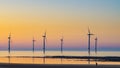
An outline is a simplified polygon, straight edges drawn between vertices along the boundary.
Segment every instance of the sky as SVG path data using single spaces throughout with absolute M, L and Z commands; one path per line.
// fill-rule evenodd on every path
M 94 42 L 95 37 L 98 37 L 98 50 L 113 51 L 120 51 L 120 30 L 119 32 L 120 26 L 120 0 L 0 0 L 0 50 L 6 50 L 8 46 L 8 36 L 10 32 L 12 36 L 11 46 L 13 51 L 14 50 L 28 50 L 32 49 L 32 41 L 33 37 L 35 38 L 36 42 L 35 41 L 35 46 L 36 50 L 42 50 L 43 40 L 42 36 L 46 30 L 47 36 L 47 45 L 46 45 L 48 50 L 59 50 L 60 48 L 60 39 L 63 35 L 64 39 L 64 50 L 87 50 L 88 42 L 88 35 L 87 37 L 88 31 L 88 27 L 90 28 L 91 32 L 91 33 L 95 34 L 95 35 L 91 37 L 91 47 L 93 51 L 94 49 Z

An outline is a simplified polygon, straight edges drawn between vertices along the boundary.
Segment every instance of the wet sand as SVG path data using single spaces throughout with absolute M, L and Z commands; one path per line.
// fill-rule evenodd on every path
M 89 56 L 91 57 L 85 56 L 47 56 L 43 57 L 37 56 L 32 57 L 34 56 L 9 56 L 11 57 L 8 56 L 1 56 L 3 57 L 12 58 L 12 57 L 15 58 L 13 57 L 18 58 L 61 58 L 74 59 L 92 59 L 96 60 L 97 59 L 99 61 L 120 61 L 120 57 L 114 56 L 115 57 L 111 56 L 101 56 L 103 57 L 97 56 L 98 57 L 94 56 Z
M 76 64 L 72 65 L 68 64 L 70 65 L 66 64 L 7 64 L 1 63 L 0 66 L 0 68 L 120 68 L 120 65 L 97 65 L 99 66 L 93 65 L 74 65 Z
M 81 64 L 16 64 L 10 63 L 12 64 L 6 63 L 0 63 L 0 68 L 120 68 L 120 65 L 106 65 L 108 64 L 100 65 L 100 64 L 96 66 L 95 64 L 83 64 L 85 65 Z M 85 59 L 92 58 L 90 59 L 94 59 L 97 57 L 78 57 L 80 56 L 77 57 L 73 56 L 75 57 L 69 56 L 54 56 L 50 57 L 52 56 L 48 56 L 45 58 L 70 58 L 75 59 L 73 58 L 81 59 L 79 58 Z M 110 61 L 120 61 L 120 57 L 98 57 L 96 58 L 100 60 L 104 60 L 107 61 L 105 60 Z M 13 57 L 17 57 L 18 58 L 19 57 L 20 59 L 20 56 L 11 56 Z M 36 58 L 42 58 L 40 57 L 33 57 Z M 25 57 L 23 58 L 29 58 L 27 57 L 29 56 Z M 29 57 L 31 58 L 30 55 Z

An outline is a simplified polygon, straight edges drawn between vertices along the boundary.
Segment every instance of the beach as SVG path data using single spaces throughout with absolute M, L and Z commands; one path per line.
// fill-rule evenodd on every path
M 64 56 L 61 56 L 59 53 L 59 51 L 48 51 L 46 55 L 47 56 L 42 56 L 42 52 L 40 51 L 36 51 L 33 57 L 31 51 L 13 51 L 11 52 L 11 56 L 9 57 L 7 53 L 7 51 L 3 51 L 3 53 L 1 50 L 0 54 L 1 52 L 0 61 L 0 68 L 9 68 L 7 67 L 16 68 L 25 68 L 27 67 L 32 68 L 36 67 L 34 68 L 39 68 L 41 67 L 46 68 L 51 67 L 56 68 L 54 67 L 59 68 L 65 67 L 68 68 L 76 68 L 74 67 L 81 68 L 120 68 L 120 52 L 99 52 L 97 57 L 96 55 L 95 57 L 94 52 L 90 52 L 92 53 L 92 56 L 89 57 L 89 56 L 83 54 L 87 54 L 87 52 L 72 51 L 68 52 L 69 51 L 65 51 Z M 95 65 L 97 61 L 98 65 L 98 66 Z
M 99 66 L 93 65 L 77 65 L 73 64 L 75 65 L 71 64 L 9 64 L 1 63 L 0 66 L 0 68 L 120 68 L 120 65 L 97 65 Z

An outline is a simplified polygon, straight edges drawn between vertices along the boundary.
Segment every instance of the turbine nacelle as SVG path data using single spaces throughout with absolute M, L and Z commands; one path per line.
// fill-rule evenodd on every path
M 95 35 L 93 34 L 87 34 L 90 35 Z
M 43 36 L 41 37 L 45 37 L 47 36 Z
M 8 37 L 8 39 L 11 39 L 11 37 Z
M 94 39 L 97 40 L 97 37 Z
M 34 42 L 37 41 L 33 39 L 32 41 Z
M 35 42 L 37 40 L 33 39 L 32 41 Z
M 63 41 L 63 35 L 60 40 Z
M 88 35 L 95 35 L 91 33 L 89 27 L 88 28 Z
M 42 37 L 44 37 L 45 39 L 46 35 L 46 31 Z
M 63 38 L 59 39 L 62 41 L 63 41 Z
M 8 39 L 11 39 L 11 34 L 10 32 Z

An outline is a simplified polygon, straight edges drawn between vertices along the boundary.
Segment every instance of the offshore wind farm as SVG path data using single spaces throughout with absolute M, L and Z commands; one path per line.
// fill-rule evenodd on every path
M 63 67 L 70 68 L 90 68 L 88 67 L 97 68 L 120 68 L 120 40 L 119 42 L 120 34 L 120 30 L 119 32 L 120 26 L 120 1 L 116 0 L 63 0 L 0 0 L 0 68 L 5 67 L 5 68 L 12 67 L 10 68 L 17 67 L 23 68 L 27 67 L 31 68 L 35 67 L 36 68 L 42 67 L 46 68 L 51 67 L 59 68 Z
M 85 53 L 86 51 L 81 51 L 79 50 L 79 51 L 67 51 L 66 50 L 64 51 L 64 47 L 65 45 L 63 45 L 64 44 L 64 39 L 62 35 L 61 39 L 60 39 L 60 45 L 57 45 L 60 46 L 59 50 L 48 50 L 46 49 L 48 45 L 49 46 L 49 44 L 46 46 L 47 41 L 46 43 L 47 35 L 45 31 L 44 35 L 42 36 L 43 40 L 41 42 L 43 41 L 42 45 L 43 44 L 43 47 L 42 47 L 43 49 L 42 50 L 37 50 L 35 49 L 35 42 L 37 41 L 34 39 L 34 36 L 32 40 L 32 44 L 31 43 L 32 47 L 30 51 L 26 51 L 25 50 L 23 51 L 21 50 L 21 51 L 12 50 L 12 47 L 11 47 L 12 45 L 11 45 L 11 33 L 9 34 L 9 36 L 8 36 L 8 54 L 1 56 L 0 57 L 5 59 L 6 58 L 7 59 L 8 58 L 8 60 L 5 60 L 5 61 L 1 61 L 3 63 L 3 62 L 9 63 L 9 64 L 12 64 L 12 63 L 18 63 L 20 64 L 23 63 L 23 62 L 20 62 L 21 60 L 16 60 L 16 61 L 13 61 L 13 59 L 18 59 L 19 58 L 19 59 L 21 58 L 22 59 L 24 58 L 24 60 L 23 61 L 24 61 L 24 64 L 61 64 L 62 63 L 62 64 L 66 64 L 67 63 L 67 64 L 81 64 L 81 63 L 75 63 L 78 62 L 78 61 L 75 61 L 75 60 L 79 60 L 79 62 L 81 62 L 81 61 L 83 62 L 84 61 L 84 62 L 88 62 L 88 64 L 90 65 L 90 64 L 95 64 L 95 65 L 98 65 L 99 64 L 101 65 L 104 62 L 108 63 L 108 64 L 111 64 L 112 61 L 112 64 L 118 63 L 117 65 L 119 65 L 120 57 L 119 56 L 120 56 L 119 52 L 117 53 L 118 55 L 115 54 L 116 52 L 115 53 L 112 53 L 113 55 L 112 56 L 107 54 L 107 53 L 109 53 L 109 52 L 106 52 L 106 54 L 104 54 L 104 52 L 103 53 L 104 55 L 102 55 L 102 53 L 98 55 L 97 53 L 98 51 L 97 51 L 99 49 L 98 46 L 97 46 L 98 44 L 97 43 L 98 43 L 98 38 L 97 37 L 94 39 L 95 40 L 95 44 L 94 44 L 94 52 L 92 51 L 92 53 L 93 55 L 91 55 L 91 50 L 90 49 L 91 46 L 90 46 L 91 43 L 90 42 L 91 42 L 91 35 L 93 35 L 90 31 L 90 29 L 88 28 L 88 54 L 85 55 L 81 53 Z M 51 60 L 57 59 L 54 61 L 54 63 L 53 62 L 49 62 L 49 60 L 48 59 L 51 59 Z M 74 60 L 73 62 L 69 63 L 69 60 Z M 38 61 L 44 62 L 43 63 L 38 63 Z M 22 55 L 22 53 L 25 53 L 25 55 Z M 29 59 L 29 62 L 25 62 L 28 61 L 27 59 Z M 5 53 L 6 51 L 1 51 Z M 37 59 L 37 62 L 34 60 Z M 59 59 L 61 59 L 61 63 L 60 63 L 60 60 Z M 69 60 L 65 60 L 65 59 L 69 59 Z M 46 54 L 46 53 L 49 53 L 49 54 Z M 43 61 L 40 60 L 43 59 Z M 13 54 L 12 52 L 14 52 Z M 76 54 L 74 54 L 76 52 Z M 29 55 L 27 53 L 29 53 Z M 32 59 L 32 61 L 30 61 Z M 84 63 L 82 63 L 83 65 Z M 87 63 L 85 63 L 86 65 Z M 31 51 L 33 51 L 31 52 Z M 15 52 L 17 52 L 15 53 Z M 64 53 L 64 52 L 66 52 Z M 36 53 L 38 53 L 36 54 Z M 67 54 L 67 53 L 69 53 Z M 79 54 L 81 54 L 79 55 Z M 7 56 L 9 56 L 7 57 Z M 89 59 L 87 60 L 87 59 Z M 64 62 L 66 62 L 64 63 Z M 95 35 L 95 34 L 94 34 Z M 95 52 L 95 53 L 94 53 Z M 21 54 L 20 53 L 21 53 Z M 114 55 L 115 54 L 115 55 Z M 8 62 L 7 61 L 8 61 Z M 58 62 L 59 62 L 59 63 Z

